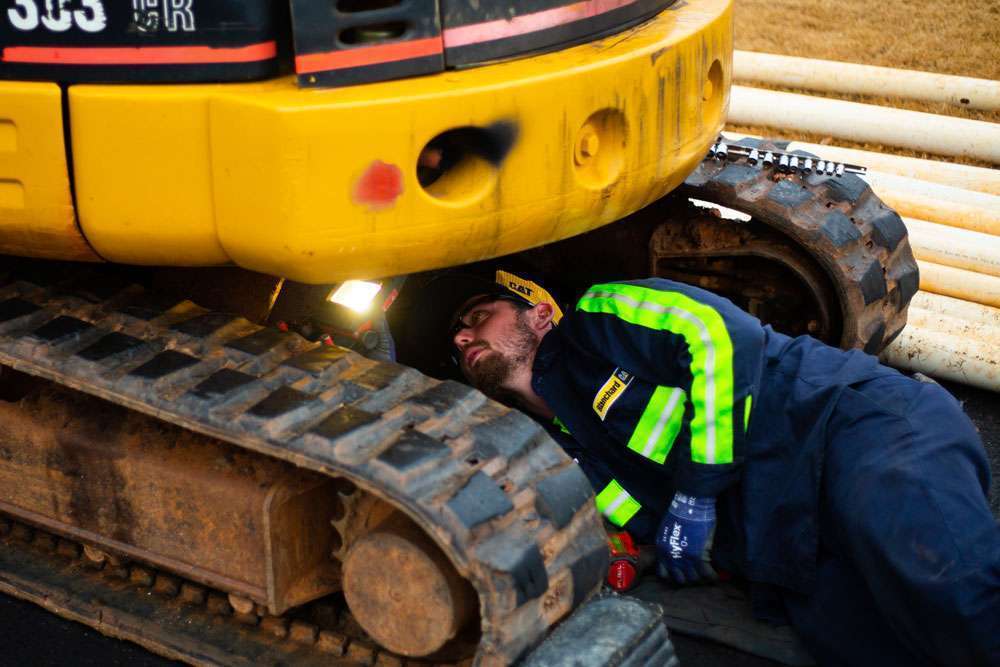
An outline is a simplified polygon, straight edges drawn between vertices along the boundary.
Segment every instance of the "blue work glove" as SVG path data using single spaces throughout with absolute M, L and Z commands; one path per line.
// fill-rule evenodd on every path
M 697 498 L 677 492 L 671 502 L 670 507 L 660 523 L 656 541 L 659 576 L 679 584 L 687 584 L 702 581 L 716 581 L 717 575 L 710 563 L 710 554 L 716 521 L 715 498 Z

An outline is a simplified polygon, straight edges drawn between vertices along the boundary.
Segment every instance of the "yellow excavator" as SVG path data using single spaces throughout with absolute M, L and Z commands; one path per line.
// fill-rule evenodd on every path
M 900 331 L 918 276 L 901 221 L 846 166 L 783 151 L 781 144 L 721 144 L 732 70 L 732 0 L 289 0 L 121 0 L 9 0 L 0 5 L 0 590 L 173 658 L 197 664 L 504 664 L 536 660 L 550 630 L 587 633 L 616 600 L 598 596 L 608 563 L 607 538 L 586 477 L 533 420 L 439 373 L 413 320 L 426 276 L 501 256 L 561 277 L 569 286 L 656 273 L 718 290 L 776 327 L 876 353 Z M 669 643 L 656 615 L 644 606 L 622 624 L 621 647 L 587 665 L 666 661 Z

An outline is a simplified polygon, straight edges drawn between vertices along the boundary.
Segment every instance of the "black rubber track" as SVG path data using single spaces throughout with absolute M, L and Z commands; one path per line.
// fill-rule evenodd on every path
M 0 363 L 294 465 L 346 479 L 403 510 L 431 535 L 478 592 L 482 624 L 476 664 L 510 664 L 545 637 L 546 631 L 599 588 L 609 555 L 588 479 L 534 421 L 459 383 L 437 381 L 401 365 L 373 361 L 342 349 L 309 342 L 297 335 L 264 328 L 236 316 L 209 312 L 188 301 L 164 301 L 97 271 L 41 269 L 36 276 L 0 275 Z
M 875 355 L 892 341 L 905 325 L 907 307 L 919 284 L 918 269 L 908 242 L 906 229 L 899 215 L 882 203 L 860 177 L 849 174 L 840 177 L 816 174 L 782 173 L 771 167 L 706 159 L 687 180 L 680 194 L 716 203 L 748 214 L 786 235 L 813 257 L 830 277 L 839 296 L 843 326 L 840 347 L 859 348 Z M 763 149 L 781 150 L 781 146 L 756 140 L 744 140 L 738 143 Z

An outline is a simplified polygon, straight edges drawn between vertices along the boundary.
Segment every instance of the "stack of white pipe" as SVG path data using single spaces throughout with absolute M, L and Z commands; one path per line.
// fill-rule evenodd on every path
M 1000 125 L 987 122 L 865 104 L 741 86 L 732 86 L 728 122 L 745 125 L 765 125 L 842 138 L 863 143 L 870 142 L 922 151 L 938 155 L 968 157 L 1000 165 Z
M 883 201 L 902 215 L 920 219 L 929 219 L 951 226 L 993 235 L 1000 235 L 1000 196 L 874 171 L 870 171 L 865 177 L 874 191 Z
M 906 327 L 900 335 L 883 353 L 883 359 L 892 365 L 1000 392 L 1000 236 L 913 218 L 903 217 L 920 272 L 920 290 L 911 302 Z
M 903 98 L 929 102 L 945 102 L 959 107 L 989 111 L 1000 109 L 1000 82 L 975 78 L 906 70 L 736 50 L 734 54 L 734 80 L 763 83 L 778 86 L 836 93 Z
M 939 155 L 971 157 L 1000 165 L 1000 124 L 824 98 L 733 85 L 728 119 L 731 124 L 765 125 L 834 136 L 855 141 L 876 143 L 914 149 Z M 734 53 L 734 80 L 837 93 L 888 96 L 951 104 L 985 110 L 1000 110 L 1000 82 L 963 77 L 741 51 Z
M 918 219 L 903 217 L 904 222 L 909 232 L 909 241 L 916 258 L 924 263 L 950 267 L 980 275 L 1000 278 L 1000 237 L 976 232 L 972 232 Z M 992 303 L 994 295 L 988 292 L 981 295 L 972 294 L 970 289 L 967 294 L 958 294 L 952 295 L 960 298 L 964 296 L 970 300 L 1000 308 L 1000 301 Z M 947 294 L 942 288 L 934 291 Z M 955 286 L 959 291 L 962 286 Z
M 826 159 L 868 166 L 866 179 L 879 197 L 903 216 L 920 270 L 920 290 L 910 305 L 907 329 L 882 353 L 885 361 L 894 365 L 1000 392 L 1000 170 L 889 155 L 793 141 L 787 150 L 805 150 Z M 940 155 L 970 157 L 1000 165 L 1000 125 L 863 104 L 734 86 L 729 117 L 730 123 L 764 125 L 914 149 Z M 902 97 L 988 110 L 1000 110 L 1000 82 L 737 51 L 734 61 L 734 79 L 829 92 Z
M 883 360 L 891 365 L 994 391 L 1000 391 L 1000 359 L 996 353 L 1000 339 L 1000 309 L 925 292 L 918 292 L 911 303 L 908 315 L 908 323 L 900 335 L 882 353 Z

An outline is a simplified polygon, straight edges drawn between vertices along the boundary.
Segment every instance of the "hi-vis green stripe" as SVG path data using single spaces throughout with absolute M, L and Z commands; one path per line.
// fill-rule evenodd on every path
M 732 343 L 722 317 L 716 310 L 678 292 L 662 291 L 634 285 L 606 284 L 593 287 L 578 303 L 577 308 L 586 312 L 612 314 L 630 323 L 656 330 L 665 330 L 683 337 L 692 358 L 690 370 L 692 377 L 690 398 L 694 411 L 690 426 L 692 460 L 701 463 L 730 463 L 733 459 L 733 352 Z
M 596 496 L 597 509 L 611 522 L 622 528 L 641 508 L 640 503 L 630 496 L 617 481 L 613 480 Z
M 660 386 L 656 388 L 645 409 L 628 443 L 628 447 L 645 457 L 662 464 L 665 460 L 681 428 L 685 406 L 685 393 L 681 388 Z

